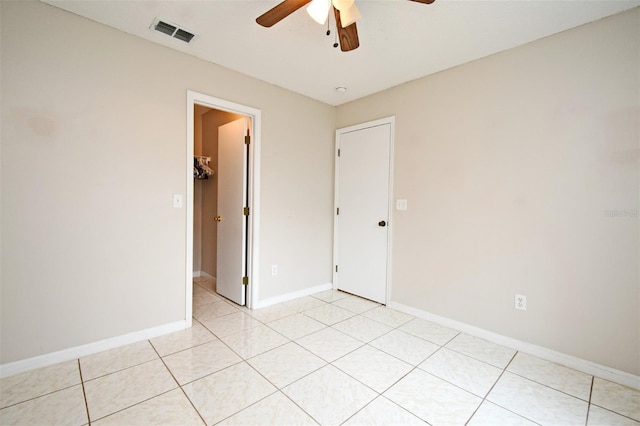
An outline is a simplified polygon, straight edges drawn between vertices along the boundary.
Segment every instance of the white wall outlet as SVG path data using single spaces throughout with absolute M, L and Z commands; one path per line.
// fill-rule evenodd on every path
M 278 273 L 278 265 L 272 265 L 272 270 L 271 268 L 272 276 L 276 276 Z
M 408 203 L 407 199 L 397 199 L 396 202 L 396 210 L 405 211 L 406 211 L 408 207 Z
M 515 297 L 515 308 L 521 310 L 526 310 L 526 302 L 527 304 L 526 296 L 516 294 Z
M 183 206 L 183 198 L 182 194 L 173 194 L 173 207 L 176 208 L 182 208 Z

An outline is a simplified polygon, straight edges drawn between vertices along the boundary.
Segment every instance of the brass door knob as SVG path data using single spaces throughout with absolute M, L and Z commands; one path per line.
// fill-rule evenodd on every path
M 214 219 L 214 221 L 219 222 L 223 221 L 222 220 L 221 216 L 215 216 Z

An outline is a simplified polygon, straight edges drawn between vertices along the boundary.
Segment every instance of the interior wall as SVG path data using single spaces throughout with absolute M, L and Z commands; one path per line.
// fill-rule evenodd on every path
M 186 94 L 188 89 L 262 110 L 261 167 L 261 266 L 277 260 L 283 272 L 276 281 L 264 265 L 260 271 L 260 298 L 280 295 L 330 282 L 332 257 L 333 132 L 335 127 L 335 108 L 241 74 L 149 42 L 39 2 L 2 2 L 1 19 L 1 228 L 0 363 L 7 363 L 185 320 L 185 279 L 186 209 L 172 208 L 172 194 L 186 194 L 186 134 Z
M 394 211 L 392 301 L 631 373 L 640 375 L 639 185 L 640 9 L 636 9 L 390 89 L 338 108 L 338 128 L 396 114 L 394 197 L 408 199 L 408 211 Z M 527 311 L 514 310 L 514 294 L 527 295 Z
M 217 176 L 202 181 L 203 194 L 202 211 L 202 271 L 214 277 L 217 277 L 217 223 L 213 219 L 217 214 L 217 205 L 218 181 Z M 203 155 L 211 158 L 210 166 L 217 173 L 218 169 L 218 128 L 223 125 L 242 117 L 240 115 L 218 110 L 210 110 L 202 115 L 203 151 Z
M 194 189 L 193 228 L 193 269 L 194 275 L 201 272 L 202 246 L 202 180 L 194 179 Z M 194 109 L 194 156 L 202 156 L 202 113 L 207 111 L 197 106 Z

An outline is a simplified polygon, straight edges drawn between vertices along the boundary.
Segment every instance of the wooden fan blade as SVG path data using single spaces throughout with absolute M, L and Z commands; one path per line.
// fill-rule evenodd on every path
M 412 1 L 425 4 L 431 4 L 436 1 L 434 0 L 409 0 Z
M 340 13 L 338 9 L 334 7 L 334 11 L 336 22 L 338 36 L 341 50 L 345 52 L 353 50 L 359 47 L 359 41 L 356 24 L 355 22 L 343 29 L 340 18 Z
M 311 2 L 311 0 L 285 0 L 280 3 L 256 19 L 257 23 L 264 27 L 270 27 L 277 23 L 302 7 Z

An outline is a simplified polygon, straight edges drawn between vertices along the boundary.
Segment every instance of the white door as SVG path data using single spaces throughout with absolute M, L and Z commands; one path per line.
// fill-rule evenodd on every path
M 245 286 L 242 281 L 246 273 L 246 230 L 247 218 L 244 214 L 244 209 L 247 197 L 247 145 L 245 145 L 245 136 L 247 132 L 247 120 L 243 118 L 219 127 L 218 136 L 218 170 L 216 176 L 218 180 L 218 212 L 216 218 L 217 224 L 217 259 L 216 288 L 218 293 L 240 305 L 245 305 Z
M 338 130 L 337 135 L 338 154 L 336 167 L 337 173 L 336 202 L 336 264 L 335 277 L 338 289 L 384 304 L 387 300 L 389 224 L 390 162 L 391 156 L 392 120 L 387 119 L 384 123 L 362 128 Z

